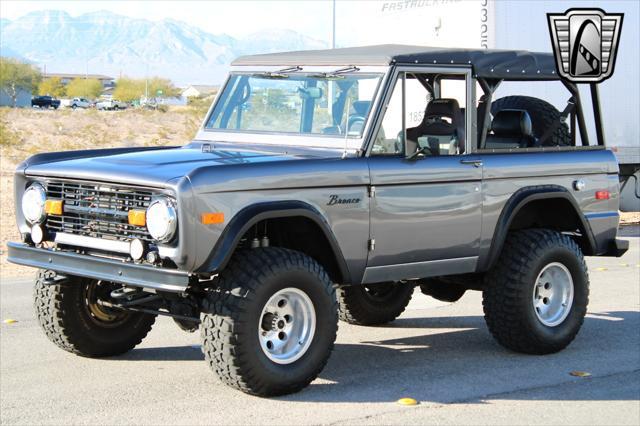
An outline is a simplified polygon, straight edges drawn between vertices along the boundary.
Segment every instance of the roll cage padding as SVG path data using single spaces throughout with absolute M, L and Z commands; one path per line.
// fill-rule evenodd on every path
M 244 208 L 234 216 L 224 230 L 205 262 L 194 272 L 216 272 L 224 269 L 235 251 L 241 239 L 252 226 L 264 220 L 291 217 L 304 217 L 311 220 L 321 229 L 331 248 L 342 279 L 340 284 L 349 284 L 352 280 L 348 267 L 338 243 L 329 224 L 321 213 L 313 206 L 305 202 L 292 200 L 288 201 L 269 202 L 254 204 Z

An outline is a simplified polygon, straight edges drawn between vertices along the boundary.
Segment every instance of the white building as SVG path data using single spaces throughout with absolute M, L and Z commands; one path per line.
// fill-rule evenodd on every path
M 201 97 L 210 95 L 214 95 L 219 90 L 219 86 L 209 85 L 190 85 L 185 89 L 183 90 L 181 94 L 183 98 L 197 97 Z

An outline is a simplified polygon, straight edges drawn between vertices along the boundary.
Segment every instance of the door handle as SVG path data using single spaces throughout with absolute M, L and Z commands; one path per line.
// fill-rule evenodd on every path
M 463 159 L 459 161 L 462 164 L 467 164 L 472 165 L 475 167 L 481 167 L 483 164 L 482 160 L 478 159 Z

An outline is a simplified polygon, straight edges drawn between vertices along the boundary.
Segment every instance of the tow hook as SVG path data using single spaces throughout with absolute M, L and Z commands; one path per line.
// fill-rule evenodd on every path
M 68 280 L 68 277 L 64 275 L 55 275 L 55 276 L 42 280 L 43 285 L 56 285 Z

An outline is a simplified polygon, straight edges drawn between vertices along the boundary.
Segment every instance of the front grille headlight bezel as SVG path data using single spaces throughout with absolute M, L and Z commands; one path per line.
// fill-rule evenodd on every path
M 175 236 L 177 228 L 177 213 L 174 201 L 165 195 L 154 199 L 146 210 L 146 224 L 148 232 L 154 240 L 164 243 L 170 242 Z
M 35 182 L 28 186 L 22 196 L 21 203 L 21 207 L 22 213 L 26 221 L 30 224 L 36 224 L 44 222 L 46 215 L 45 205 L 47 196 L 45 187 L 40 182 Z

